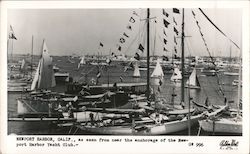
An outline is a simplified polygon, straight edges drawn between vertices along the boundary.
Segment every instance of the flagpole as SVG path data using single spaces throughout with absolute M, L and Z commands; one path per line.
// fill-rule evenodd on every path
M 147 100 L 149 100 L 150 90 L 150 85 L 149 87 L 150 82 L 149 73 L 150 75 L 149 68 L 149 55 L 150 57 L 149 51 L 150 47 L 149 42 L 149 34 L 150 36 L 149 31 L 150 26 L 149 28 L 150 24 L 149 26 L 150 14 L 150 10 L 151 9 L 147 8 Z

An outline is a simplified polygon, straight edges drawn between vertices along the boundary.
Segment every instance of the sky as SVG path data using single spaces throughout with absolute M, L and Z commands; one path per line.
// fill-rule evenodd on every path
M 145 30 L 145 21 L 146 9 L 9 9 L 7 16 L 8 31 L 10 30 L 8 25 L 12 25 L 17 40 L 14 40 L 14 46 L 13 53 L 31 53 L 31 40 L 33 34 L 34 38 L 34 54 L 41 54 L 42 39 L 45 39 L 48 48 L 51 55 L 78 55 L 95 54 L 99 53 L 105 55 L 111 53 L 132 55 L 138 52 L 138 46 L 141 42 L 145 49 L 145 33 L 141 33 Z M 209 23 L 197 8 L 193 9 L 185 9 L 185 35 L 190 36 L 185 38 L 185 50 L 186 55 L 196 56 L 208 56 L 207 52 L 192 14 L 191 10 L 195 12 L 196 16 L 209 49 L 213 56 L 230 56 L 230 47 L 231 45 L 232 56 L 238 56 L 239 52 L 235 46 Z M 182 9 L 180 9 L 180 14 L 174 14 L 171 8 L 166 9 L 169 15 L 168 19 L 162 15 L 162 9 L 151 9 L 150 32 L 151 42 L 156 42 L 155 44 L 151 43 L 151 49 L 155 55 L 162 55 L 166 54 L 171 55 L 174 45 L 173 38 L 175 34 L 173 30 L 174 25 L 181 33 Z M 239 46 L 241 45 L 241 31 L 242 13 L 240 9 L 220 9 L 202 9 L 207 15 L 223 32 Z M 170 22 L 169 28 L 164 27 L 163 18 Z M 178 37 L 176 47 L 180 55 L 180 39 Z M 169 40 L 165 46 L 163 42 L 163 37 Z M 125 39 L 125 43 L 119 43 L 120 37 Z M 118 44 L 122 47 L 121 53 L 117 50 Z M 164 45 L 169 51 L 167 54 L 163 50 Z M 163 28 L 167 32 L 167 36 L 163 36 Z M 173 16 L 178 24 L 176 26 L 173 22 Z M 130 17 L 134 17 L 135 23 L 131 22 Z M 129 24 L 133 30 L 126 28 Z M 100 41 L 103 45 L 103 47 L 100 46 Z

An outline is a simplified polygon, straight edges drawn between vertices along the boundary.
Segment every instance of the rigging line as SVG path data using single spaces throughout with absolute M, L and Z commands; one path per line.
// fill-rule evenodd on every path
M 220 32 L 227 38 L 239 49 L 240 49 L 238 45 L 232 40 L 223 32 L 222 31 L 222 30 L 217 27 L 206 14 L 205 14 L 201 8 L 198 9 L 201 11 L 201 12 L 212 25 Z

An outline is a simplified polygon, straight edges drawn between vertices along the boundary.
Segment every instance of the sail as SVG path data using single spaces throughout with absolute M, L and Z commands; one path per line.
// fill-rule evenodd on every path
M 27 70 L 26 69 L 26 63 L 24 59 L 23 58 L 20 70 L 23 71 Z
M 183 79 L 182 78 L 181 72 L 178 67 L 175 67 L 174 70 L 173 75 L 171 77 L 171 81 L 175 81 Z
M 163 77 L 164 75 L 162 68 L 160 64 L 160 62 L 158 58 L 156 66 L 152 74 L 151 73 L 151 77 Z
M 42 51 L 42 56 L 39 62 L 34 79 L 31 86 L 31 90 L 40 89 L 46 89 L 52 87 L 54 87 L 56 85 L 55 80 L 53 67 L 52 62 L 52 56 L 51 58 L 48 52 L 47 46 L 46 45 L 44 41 Z
M 140 77 L 140 72 L 138 64 L 138 62 L 136 62 L 134 68 L 133 78 L 134 77 Z
M 82 56 L 80 61 L 78 65 L 78 69 L 82 66 L 80 65 L 86 64 L 85 57 L 86 56 Z
M 198 80 L 197 74 L 196 73 L 196 69 L 194 68 L 189 78 L 186 83 L 187 85 L 196 86 L 200 86 L 200 84 Z
M 40 69 L 41 59 L 38 64 L 38 66 L 36 70 L 36 72 L 31 85 L 31 91 L 35 90 L 36 89 L 37 89 L 39 75 Z

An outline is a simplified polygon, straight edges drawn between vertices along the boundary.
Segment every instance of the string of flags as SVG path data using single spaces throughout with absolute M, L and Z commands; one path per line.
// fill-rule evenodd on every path
M 12 26 L 10 25 L 9 39 L 13 39 L 17 40 L 17 39 L 14 33 Z

